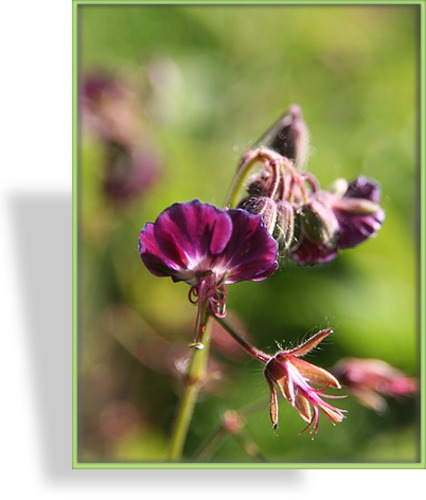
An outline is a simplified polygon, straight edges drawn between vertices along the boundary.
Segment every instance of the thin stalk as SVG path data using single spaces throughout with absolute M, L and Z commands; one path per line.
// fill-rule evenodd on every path
M 240 443 L 246 453 L 251 457 L 261 462 L 267 462 L 267 459 L 263 455 L 261 451 L 255 442 L 242 430 L 240 432 L 234 435 L 236 440 Z
M 242 161 L 235 176 L 230 189 L 225 203 L 225 207 L 230 208 L 235 207 L 237 200 L 237 196 L 241 189 L 251 169 L 255 162 L 259 161 L 259 155 L 257 150 L 253 151 L 249 150 L 243 157 Z
M 202 446 L 195 454 L 193 458 L 198 461 L 204 461 L 208 460 L 219 447 L 222 443 L 227 434 L 226 430 L 220 425 L 207 440 Z
M 261 351 L 250 344 L 242 337 L 240 335 L 233 326 L 229 324 L 226 320 L 222 318 L 214 317 L 214 318 L 231 336 L 241 346 L 252 356 L 261 361 L 265 363 L 271 359 L 271 356 Z
M 202 383 L 204 382 L 211 338 L 211 323 L 207 311 L 207 305 L 203 303 L 200 307 L 199 329 L 203 329 L 202 338 L 204 349 L 194 348 L 192 356 L 186 376 L 184 392 L 178 409 L 171 436 L 168 456 L 169 460 L 177 461 L 181 459 L 183 450 L 194 409 Z
M 249 150 L 244 154 L 236 175 L 233 181 L 226 200 L 225 207 L 230 208 L 235 207 L 238 199 L 238 195 L 244 184 L 253 166 L 259 161 L 265 164 L 265 163 L 281 165 L 284 159 L 281 155 L 274 151 L 264 147 L 261 147 L 254 150 Z
M 205 442 L 195 454 L 193 458 L 198 461 L 207 461 L 219 447 L 228 436 L 234 436 L 244 450 L 249 456 L 261 461 L 266 461 L 255 442 L 246 434 L 243 428 L 245 425 L 245 416 L 260 408 L 258 401 L 255 406 L 253 404 L 238 412 L 234 410 L 228 410 L 224 412 L 221 423 L 213 433 Z M 262 409 L 266 403 L 262 401 Z

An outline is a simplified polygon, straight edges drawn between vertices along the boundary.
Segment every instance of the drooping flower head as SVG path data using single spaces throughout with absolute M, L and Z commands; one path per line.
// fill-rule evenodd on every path
M 254 216 L 240 209 L 221 210 L 211 205 L 195 200 L 185 203 L 175 203 L 160 214 L 155 223 L 147 223 L 140 234 L 139 241 L 140 256 L 147 269 L 154 275 L 162 277 L 170 276 L 175 282 L 183 281 L 191 285 L 189 297 L 192 302 L 202 304 L 207 303 L 212 313 L 223 317 L 226 313 L 226 285 L 243 281 L 261 281 L 272 275 L 277 268 L 277 243 L 269 234 L 260 216 Z
M 265 368 L 265 376 L 271 390 L 270 415 L 274 428 L 278 428 L 278 399 L 275 384 L 279 387 L 281 393 L 308 424 L 302 432 L 312 427 L 311 432 L 314 437 L 318 429 L 321 410 L 332 424 L 340 423 L 344 417 L 344 410 L 338 409 L 327 402 L 322 398 L 337 398 L 341 397 L 323 393 L 329 387 L 340 388 L 339 382 L 331 373 L 304 360 L 299 357 L 308 353 L 313 349 L 332 332 L 332 328 L 321 331 L 299 346 L 293 349 L 281 351 L 267 361 Z M 311 384 L 321 386 L 317 390 Z
M 374 359 L 343 358 L 335 367 L 332 371 L 347 389 L 362 405 L 379 413 L 383 413 L 387 408 L 388 405 L 384 396 L 388 396 L 397 399 L 401 397 L 412 395 L 417 391 L 418 383 L 416 379 L 405 374 L 382 360 Z
M 291 105 L 286 112 L 261 138 L 254 146 L 243 154 L 238 171 L 228 196 L 228 206 L 237 206 L 251 213 L 261 215 L 274 238 L 278 241 L 281 255 L 293 259 L 303 265 L 319 264 L 328 262 L 335 258 L 341 249 L 351 248 L 374 236 L 384 223 L 385 214 L 380 204 L 380 188 L 376 182 L 360 175 L 349 183 L 343 179 L 338 179 L 330 191 L 322 190 L 314 175 L 302 169 L 305 163 L 308 141 L 308 130 L 302 118 L 300 106 Z M 247 192 L 244 198 L 240 198 L 241 190 L 244 186 Z M 257 168 L 260 162 L 261 168 Z
M 329 190 L 322 190 L 314 176 L 308 173 L 302 173 L 283 160 L 282 185 L 292 186 L 287 191 L 283 189 L 280 196 L 268 197 L 271 183 L 270 166 L 266 165 L 261 174 L 255 175 L 248 189 L 252 194 L 240 202 L 239 207 L 253 213 L 261 214 L 270 232 L 278 241 L 283 255 L 296 261 L 300 264 L 321 264 L 333 260 L 341 249 L 351 248 L 374 236 L 381 227 L 385 218 L 385 213 L 380 204 L 380 189 L 377 183 L 363 176 L 358 177 L 349 183 L 343 179 L 338 179 Z M 262 155 L 269 155 L 264 150 Z

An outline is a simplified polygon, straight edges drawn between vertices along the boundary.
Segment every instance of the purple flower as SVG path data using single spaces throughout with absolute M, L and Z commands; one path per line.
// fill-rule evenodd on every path
M 169 276 L 175 281 L 184 281 L 191 285 L 189 297 L 192 302 L 208 303 L 212 312 L 218 316 L 225 316 L 226 285 L 243 281 L 261 281 L 272 275 L 277 268 L 277 243 L 269 234 L 260 216 L 255 216 L 238 209 L 224 211 L 198 200 L 183 203 L 175 203 L 160 214 L 155 223 L 147 223 L 140 234 L 139 241 L 140 256 L 147 269 L 153 274 L 160 277 Z
M 270 415 L 274 428 L 278 428 L 278 399 L 274 383 L 277 384 L 282 394 L 308 424 L 302 432 L 313 426 L 311 432 L 314 437 L 318 429 L 321 410 L 332 424 L 340 423 L 344 417 L 344 410 L 337 409 L 322 398 L 337 398 L 342 396 L 335 396 L 323 393 L 329 387 L 340 388 L 339 382 L 332 374 L 325 370 L 299 358 L 312 350 L 325 338 L 332 333 L 332 329 L 326 329 L 319 332 L 302 344 L 294 349 L 281 351 L 267 361 L 265 368 L 265 376 L 271 390 L 271 398 Z M 311 384 L 323 386 L 316 390 Z
M 360 176 L 349 184 L 342 180 L 336 183 L 336 188 L 331 191 L 316 191 L 311 194 L 309 202 L 299 210 L 299 240 L 297 245 L 291 253 L 293 258 L 301 264 L 325 263 L 336 257 L 339 249 L 351 248 L 374 236 L 381 227 L 385 218 L 384 210 L 379 206 L 380 196 L 380 189 L 375 182 L 364 177 Z

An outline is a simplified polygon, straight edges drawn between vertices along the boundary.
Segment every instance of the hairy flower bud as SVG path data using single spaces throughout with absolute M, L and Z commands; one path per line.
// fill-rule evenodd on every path
M 273 236 L 278 242 L 281 249 L 288 251 L 292 245 L 294 239 L 295 231 L 295 214 L 293 206 L 287 201 L 280 201 L 276 204 L 277 208 L 277 221 L 274 232 Z
M 266 227 L 271 235 L 273 234 L 275 229 L 277 218 L 277 209 L 276 205 L 274 201 L 267 197 L 261 196 L 250 196 L 241 202 L 238 207 L 254 215 L 261 215 Z
M 252 176 L 248 179 L 247 191 L 250 195 L 257 196 L 264 196 L 270 191 L 273 181 L 272 169 L 268 166 L 263 168 L 261 172 L 256 174 Z
M 332 246 L 333 245 L 338 234 L 339 225 L 333 210 L 317 200 L 311 200 L 308 204 L 303 207 L 301 211 L 301 216 L 302 228 L 307 237 L 312 241 L 328 246 Z
M 277 152 L 283 156 L 293 161 L 297 167 L 302 167 L 305 162 L 307 152 L 309 136 L 307 127 L 302 118 L 302 112 L 300 107 L 294 104 L 289 107 L 284 114 L 261 138 L 257 143 L 258 146 L 265 146 Z

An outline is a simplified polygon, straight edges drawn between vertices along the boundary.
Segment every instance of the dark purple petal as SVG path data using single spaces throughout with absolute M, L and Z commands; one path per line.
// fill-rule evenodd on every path
M 165 257 L 176 262 L 181 267 L 192 270 L 196 265 L 205 262 L 208 267 L 202 270 L 210 269 L 209 260 L 223 251 L 229 240 L 232 230 L 232 222 L 226 212 L 222 211 L 211 205 L 204 204 L 197 200 L 186 203 L 176 203 L 160 214 L 155 224 L 155 236 L 159 246 Z
M 350 213 L 350 211 L 344 210 L 344 201 L 353 198 L 362 200 L 363 199 L 378 204 L 380 201 L 380 189 L 377 183 L 363 176 L 359 176 L 354 181 L 350 183 L 346 192 L 342 199 L 343 205 L 340 211 L 338 204 L 333 208 L 339 223 L 339 231 L 338 248 L 350 248 L 355 246 L 364 241 L 368 238 L 374 236 L 381 227 L 385 218 L 385 214 L 382 208 L 378 208 L 375 212 L 371 213 L 354 213 Z
M 139 238 L 139 250 L 142 261 L 150 272 L 155 275 L 161 277 L 166 276 L 170 276 L 177 272 L 180 268 L 174 262 L 166 258 L 165 258 L 158 245 L 154 235 L 154 224 L 150 223 L 147 223 L 141 232 Z
M 353 215 L 336 210 L 335 211 L 336 216 L 339 223 L 339 236 L 337 246 L 342 249 L 354 247 L 367 239 L 376 235 L 376 233 L 381 227 L 385 218 L 385 212 L 381 208 L 372 214 L 364 215 Z
M 271 237 L 260 215 L 253 215 L 241 209 L 232 209 L 227 212 L 232 220 L 233 226 L 232 236 L 226 248 L 224 256 L 225 266 L 229 273 L 225 283 L 233 283 L 246 280 L 259 281 L 268 278 L 278 267 L 277 258 L 278 246 L 277 242 Z
M 379 204 L 380 198 L 380 189 L 377 183 L 363 176 L 360 176 L 350 183 L 344 196 L 344 197 L 357 198 L 363 198 L 374 202 Z
M 224 283 L 228 284 L 246 280 L 256 281 L 268 278 L 277 268 L 278 244 L 270 235 L 260 216 L 254 216 L 242 210 L 223 211 L 211 205 L 204 204 L 197 200 L 185 203 L 176 203 L 162 212 L 154 224 L 147 224 L 141 233 L 139 242 L 141 258 L 150 272 L 158 276 L 170 276 L 175 280 L 191 281 L 197 274 L 213 272 L 219 282 L 225 275 Z
M 170 276 L 175 280 L 189 280 L 195 277 L 196 272 L 206 272 L 213 271 L 215 261 L 220 260 L 232 233 L 232 221 L 227 212 L 218 209 L 212 205 L 204 204 L 197 200 L 185 203 L 176 203 L 162 212 L 154 224 L 147 224 L 140 235 L 139 244 L 141 257 L 149 271 L 158 276 Z
M 292 252 L 292 258 L 300 264 L 305 265 L 321 264 L 333 260 L 337 255 L 337 250 L 335 247 L 331 247 L 314 242 L 303 236 L 302 237 L 301 242 L 295 251 Z

